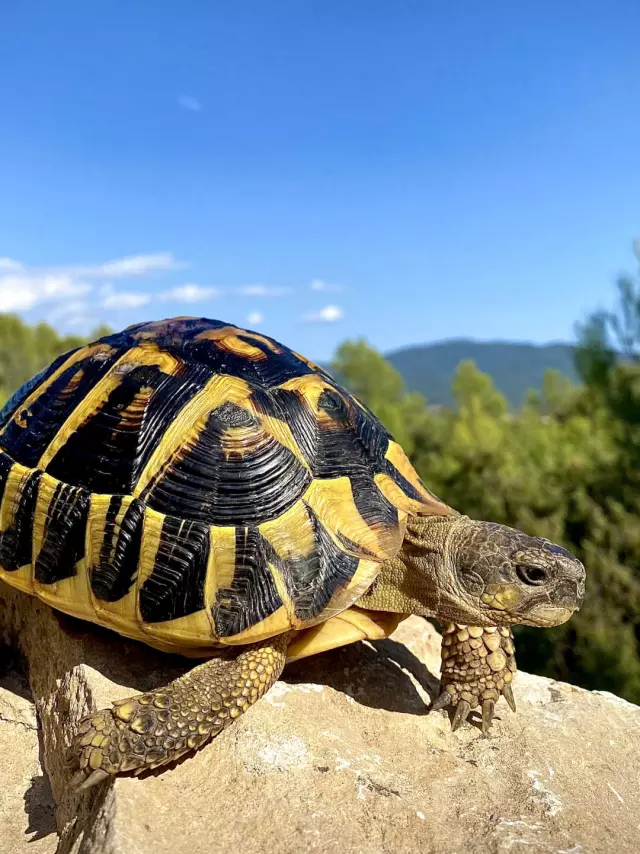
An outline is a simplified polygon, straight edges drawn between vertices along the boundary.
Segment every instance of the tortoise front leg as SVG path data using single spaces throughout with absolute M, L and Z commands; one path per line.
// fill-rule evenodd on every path
M 514 713 L 516 709 L 511 683 L 516 670 L 513 637 L 510 627 L 479 627 L 448 623 L 443 625 L 441 693 L 430 709 L 437 710 L 451 705 L 456 709 L 451 727 L 454 731 L 465 721 L 471 710 L 482 706 L 482 731 L 486 733 L 491 725 L 495 704 L 502 693 Z
M 72 787 L 77 790 L 88 788 L 112 775 L 132 771 L 136 773 L 172 762 L 187 752 L 197 749 L 230 724 L 266 693 L 282 672 L 286 659 L 286 650 L 293 634 L 288 633 L 251 646 L 247 646 L 234 660 L 212 659 L 160 689 L 114 703 L 112 708 L 96 712 L 83 720 L 72 748 L 72 761 L 80 768 L 71 781 Z

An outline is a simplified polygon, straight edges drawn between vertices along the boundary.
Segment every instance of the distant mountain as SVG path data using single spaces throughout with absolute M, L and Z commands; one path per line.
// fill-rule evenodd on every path
M 422 392 L 430 404 L 451 404 L 451 384 L 458 365 L 462 360 L 471 359 L 480 370 L 492 376 L 496 386 L 507 398 L 512 406 L 518 406 L 523 400 L 528 389 L 541 389 L 544 373 L 549 369 L 557 369 L 574 381 L 578 380 L 574 365 L 574 346 L 562 343 L 552 343 L 544 345 L 506 342 L 482 342 L 469 339 L 454 339 L 436 343 L 407 347 L 386 354 L 386 358 L 401 374 L 410 390 Z

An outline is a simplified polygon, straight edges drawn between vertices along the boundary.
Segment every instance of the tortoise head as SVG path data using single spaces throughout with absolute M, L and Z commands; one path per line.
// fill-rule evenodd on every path
M 471 617 L 480 624 L 502 625 L 521 624 L 546 627 L 558 625 L 566 621 L 580 605 L 584 594 L 585 572 L 583 564 L 567 550 L 541 537 L 531 537 L 520 531 L 495 523 L 474 521 L 460 516 L 451 529 L 446 546 L 444 597 L 455 610 L 469 622 Z

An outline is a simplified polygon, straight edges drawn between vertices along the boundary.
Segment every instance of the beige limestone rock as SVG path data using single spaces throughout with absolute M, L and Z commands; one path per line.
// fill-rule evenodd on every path
M 26 680 L 13 671 L 5 672 L 0 677 L 0 854 L 11 854 L 28 850 L 34 854 L 48 854 L 56 850 L 57 840 L 53 801 L 48 780 L 40 765 L 36 714 Z
M 640 849 L 640 709 L 613 696 L 589 692 L 551 680 L 519 674 L 513 684 L 519 709 L 515 716 L 501 700 L 491 736 L 483 738 L 477 722 L 452 734 L 446 713 L 425 714 L 425 705 L 437 690 L 440 639 L 427 621 L 410 617 L 389 640 L 358 644 L 291 665 L 265 698 L 214 741 L 170 769 L 141 778 L 123 778 L 78 796 L 68 794 L 64 752 L 79 719 L 91 708 L 106 706 L 109 701 L 163 684 L 183 671 L 186 663 L 61 616 L 18 592 L 0 585 L 0 624 L 7 638 L 19 636 L 38 713 L 41 750 L 55 800 L 59 854 L 203 854 L 231 850 L 247 854 L 307 852 L 346 854 L 479 854 L 526 851 L 544 854 L 636 854 Z M 10 788 L 29 785 L 29 774 L 9 766 Z M 25 842 L 14 851 L 39 851 Z

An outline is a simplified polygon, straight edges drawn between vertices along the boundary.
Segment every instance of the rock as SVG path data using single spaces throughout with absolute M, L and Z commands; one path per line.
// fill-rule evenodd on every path
M 28 850 L 34 854 L 48 854 L 56 850 L 57 840 L 53 801 L 48 780 L 42 770 L 39 758 L 39 745 L 35 707 L 30 696 L 28 684 L 15 670 L 3 672 L 0 681 L 0 854 L 10 854 Z M 9 658 L 8 653 L 0 648 L 0 657 Z
M 78 720 L 91 708 L 107 705 L 111 700 L 160 685 L 184 671 L 186 663 L 57 614 L 30 598 L 4 586 L 0 587 L 0 622 L 8 638 L 19 636 L 38 713 L 41 751 L 55 801 L 59 854 L 123 854 L 170 851 L 174 854 L 197 854 L 229 849 L 247 854 L 307 852 L 346 854 L 458 854 L 527 850 L 552 854 L 637 853 L 640 848 L 640 709 L 607 693 L 593 693 L 544 678 L 518 674 L 514 687 L 519 710 L 514 716 L 502 700 L 491 736 L 482 738 L 477 722 L 452 734 L 446 713 L 425 714 L 425 705 L 437 690 L 440 639 L 425 620 L 410 617 L 389 640 L 358 644 L 291 665 L 266 698 L 207 746 L 168 770 L 141 778 L 122 778 L 81 795 L 69 795 L 65 751 Z M 9 792 L 28 785 L 34 764 L 24 772 L 14 763 L 9 765 Z M 0 810 L 3 820 L 14 809 L 24 825 L 24 807 L 13 802 Z M 9 754 L 23 751 L 9 739 L 4 745 Z M 27 851 L 25 836 L 8 850 Z M 0 722 L 0 734 L 20 723 Z M 21 706 L 13 717 L 30 713 Z

